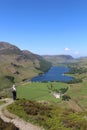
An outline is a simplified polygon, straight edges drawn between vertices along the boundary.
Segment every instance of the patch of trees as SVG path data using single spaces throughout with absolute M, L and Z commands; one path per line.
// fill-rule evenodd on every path
M 20 74 L 19 71 L 15 71 L 17 72 L 13 73 L 19 75 Z
M 36 67 L 36 69 L 43 71 L 41 72 L 46 72 L 51 68 L 52 64 L 49 62 L 42 59 L 40 61 L 40 67 Z
M 51 83 L 51 86 L 47 88 L 53 92 L 60 93 L 61 95 L 62 100 L 68 101 L 72 98 L 70 96 L 65 94 L 68 90 L 68 87 L 65 88 L 55 89 Z
M 83 80 L 81 78 L 79 79 L 74 78 L 73 80 L 67 82 L 68 84 L 79 83 L 83 82 Z
M 74 67 L 69 66 L 70 69 L 69 72 L 66 73 L 70 74 L 74 74 L 78 73 L 79 74 L 86 73 L 87 72 L 87 68 L 78 67 L 72 66 Z
M 22 82 L 29 80 L 26 78 L 21 80 L 24 81 Z
M 78 74 L 87 73 L 87 68 L 78 67 L 74 66 L 67 66 L 70 68 L 69 72 L 66 72 L 66 74 Z M 78 78 L 73 78 L 73 80 L 67 82 L 68 84 L 79 83 L 83 82 L 82 78 L 80 78 L 76 77 Z
M 48 89 L 55 92 L 63 94 L 67 92 L 68 88 L 69 87 L 63 88 L 59 88 L 61 89 L 54 88 L 54 87 L 51 83 L 51 86 L 48 86 Z
M 13 63 L 11 63 L 11 65 L 17 68 L 22 67 L 22 65 L 18 65 Z
M 9 80 L 13 83 L 14 83 L 14 77 L 12 76 L 6 75 L 5 78 L 7 78 Z
M 68 101 L 72 98 L 71 97 L 67 95 L 63 95 L 62 98 L 62 100 Z
M 68 88 L 69 87 L 65 88 L 61 88 L 60 87 L 59 92 L 63 94 L 66 92 L 67 92 Z

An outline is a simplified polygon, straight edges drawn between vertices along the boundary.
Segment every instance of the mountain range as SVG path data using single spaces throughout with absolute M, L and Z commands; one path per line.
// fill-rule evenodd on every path
M 49 68 L 53 65 L 57 65 L 61 63 L 71 63 L 75 61 L 75 60 L 72 56 L 68 55 L 46 55 L 40 56 L 42 55 L 35 54 L 27 50 L 22 50 L 17 47 L 14 45 L 7 42 L 0 42 L 0 89 L 2 89 L 4 87 L 8 87 L 12 85 L 14 83 L 18 83 L 23 82 L 29 80 L 31 80 L 32 77 L 39 75 L 49 70 Z M 80 60 L 82 60 L 81 58 Z
M 43 58 L 47 61 L 51 62 L 53 65 L 57 65 L 61 63 L 66 63 L 75 62 L 75 60 L 72 56 L 68 55 L 43 55 Z

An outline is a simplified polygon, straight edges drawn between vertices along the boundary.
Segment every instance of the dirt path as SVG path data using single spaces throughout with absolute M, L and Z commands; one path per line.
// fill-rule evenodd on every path
M 7 99 L 9 98 L 6 99 L 2 99 L 6 101 L 6 103 L 1 105 L 0 106 L 0 118 L 4 119 L 2 120 L 6 122 L 11 122 L 12 123 L 21 130 L 45 130 L 43 129 L 38 126 L 36 126 L 23 120 L 17 116 L 7 111 L 7 109 L 5 109 L 6 106 L 14 102 L 12 99 Z

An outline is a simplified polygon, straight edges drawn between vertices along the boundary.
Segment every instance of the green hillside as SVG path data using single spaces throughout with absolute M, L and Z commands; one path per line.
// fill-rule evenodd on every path
M 50 63 L 45 60 L 40 56 L 32 53 L 29 51 L 23 50 L 23 51 L 21 50 L 17 47 L 9 43 L 5 42 L 0 42 L 0 89 L 3 88 L 5 88 L 11 86 L 11 84 L 16 83 L 24 82 L 25 81 L 32 78 L 33 77 L 44 72 L 45 71 L 46 71 L 51 67 L 51 63 Z

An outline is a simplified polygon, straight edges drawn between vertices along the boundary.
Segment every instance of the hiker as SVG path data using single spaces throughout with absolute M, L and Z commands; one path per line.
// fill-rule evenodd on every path
M 14 84 L 13 83 L 12 90 L 13 100 L 16 100 L 16 89 Z

